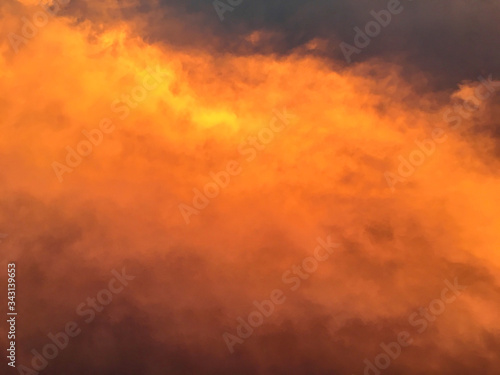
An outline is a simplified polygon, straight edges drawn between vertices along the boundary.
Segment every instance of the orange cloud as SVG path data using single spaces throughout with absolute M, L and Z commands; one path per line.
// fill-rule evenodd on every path
M 15 53 L 5 38 L 2 43 L 0 108 L 3 115 L 0 162 L 2 172 L 1 232 L 10 234 L 1 244 L 3 262 L 18 261 L 20 313 L 26 320 L 19 334 L 19 362 L 29 364 L 31 349 L 42 347 L 49 331 L 62 330 L 79 303 L 103 288 L 111 270 L 127 266 L 137 278 L 75 343 L 48 367 L 47 373 L 107 373 L 119 370 L 154 374 L 164 370 L 173 373 L 233 373 L 245 369 L 250 373 L 363 373 L 363 359 L 379 354 L 381 341 L 393 340 L 406 325 L 410 314 L 439 296 L 444 280 L 457 278 L 469 288 L 389 369 L 394 373 L 452 373 L 461 367 L 472 373 L 486 363 L 488 375 L 498 366 L 498 250 L 498 159 L 493 155 L 491 135 L 474 131 L 492 120 L 494 96 L 455 131 L 443 118 L 443 113 L 459 99 L 467 98 L 476 83 L 465 83 L 454 93 L 422 93 L 400 75 L 399 67 L 374 60 L 342 71 L 318 57 L 261 55 L 242 56 L 149 43 L 134 35 L 134 23 L 104 27 L 97 34 L 91 25 L 62 15 L 55 17 Z M 282 274 L 311 254 L 317 237 L 331 235 L 343 246 L 288 298 L 253 336 L 231 356 L 221 335 L 234 327 L 237 318 L 251 312 L 253 300 L 263 300 L 282 285 Z M 408 156 L 437 127 L 448 135 L 418 169 L 392 192 L 383 173 L 398 170 L 398 155 Z M 233 159 L 243 168 L 186 226 L 178 204 L 192 202 L 194 188 L 200 190 Z M 67 145 L 76 150 L 88 131 L 99 129 L 104 118 L 114 126 L 79 164 L 59 182 L 52 163 L 66 163 Z M 21 18 L 33 12 L 32 4 L 2 4 L 2 36 L 20 28 Z M 283 107 L 295 116 L 290 125 L 266 144 L 257 137 Z M 159 65 L 164 81 L 143 96 L 138 91 Z M 257 134 L 252 160 L 238 150 L 241 144 Z

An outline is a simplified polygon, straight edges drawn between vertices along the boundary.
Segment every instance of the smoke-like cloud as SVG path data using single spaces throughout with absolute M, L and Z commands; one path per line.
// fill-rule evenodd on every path
M 0 232 L 9 234 L 0 244 L 2 264 L 16 260 L 18 279 L 18 363 L 31 368 L 32 348 L 40 352 L 49 341 L 48 333 L 62 332 L 67 322 L 75 321 L 83 331 L 41 372 L 49 374 L 363 374 L 366 358 L 374 364 L 382 344 L 397 341 L 399 332 L 408 331 L 413 340 L 383 374 L 496 374 L 499 364 L 498 195 L 498 62 L 494 39 L 496 2 L 411 2 L 353 63 L 347 65 L 337 47 L 341 41 L 351 42 L 354 26 L 365 26 L 372 9 L 382 9 L 384 2 L 242 2 L 222 23 L 210 2 L 87 2 L 71 0 L 29 39 L 21 30 L 40 8 L 35 2 L 8 1 L 0 6 L 2 43 L 0 108 L 2 112 Z M 281 289 L 287 298 L 231 355 L 222 334 L 237 335 L 238 317 L 247 320 L 257 301 L 267 300 L 274 289 Z M 113 271 L 124 268 L 136 278 L 87 325 L 76 307 L 106 288 Z M 295 291 L 282 275 L 313 254 L 318 239 L 329 236 L 341 245 Z M 455 281 L 467 287 L 421 334 L 410 316 L 442 296 L 442 290 Z M 232 160 L 242 168 L 204 208 L 196 207 L 193 198 Z M 265 134 L 278 110 L 293 114 L 289 124 L 267 141 Z M 197 211 L 186 225 L 180 204 Z M 83 143 L 91 144 L 91 152 L 74 160 Z M 9 32 L 24 38 L 15 52 Z M 103 136 L 93 142 L 83 131 Z M 492 76 L 490 87 L 477 79 Z M 475 29 L 474 18 L 480 18 L 484 27 Z
M 74 0 L 68 10 L 81 19 L 89 19 L 101 27 L 103 22 L 137 21 L 141 35 L 147 40 L 182 46 L 211 47 L 216 51 L 242 54 L 255 53 L 272 53 L 285 54 L 321 42 L 321 48 L 307 49 L 307 53 L 320 54 L 342 64 L 347 64 L 339 44 L 345 42 L 353 45 L 357 26 L 363 30 L 365 25 L 374 19 L 371 11 L 379 12 L 397 3 L 404 11 L 393 16 L 389 23 L 361 54 L 353 57 L 354 64 L 378 58 L 404 65 L 406 75 L 412 76 L 421 71 L 428 73 L 429 85 L 440 88 L 453 88 L 464 79 L 475 80 L 479 74 L 498 73 L 500 57 L 496 47 L 500 33 L 499 24 L 500 5 L 494 1 L 459 2 L 451 0 L 439 1 L 384 0 L 368 1 L 291 0 L 257 1 L 222 1 L 224 18 L 221 23 L 213 1 L 195 0 L 184 2 L 167 0 L 129 1 L 125 3 L 110 1 L 92 4 L 79 0 Z M 256 41 L 248 38 L 256 33 L 263 36 Z

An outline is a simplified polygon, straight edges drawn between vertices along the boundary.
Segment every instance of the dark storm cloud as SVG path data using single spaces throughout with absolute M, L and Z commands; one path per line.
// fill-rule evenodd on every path
M 84 1 L 74 0 L 69 9 L 81 19 L 88 18 L 98 21 L 102 16 L 111 21 L 123 17 L 127 19 L 147 19 L 141 25 L 141 32 L 146 40 L 153 42 L 158 41 L 181 46 L 193 45 L 211 47 L 218 51 L 237 53 L 272 53 L 285 54 L 304 46 L 315 39 L 323 39 L 326 44 L 319 53 L 343 65 L 347 64 L 339 47 L 340 41 L 354 45 L 355 27 L 363 29 L 367 22 L 374 20 L 370 12 L 387 9 L 388 0 L 329 1 L 325 0 L 263 0 L 245 1 L 224 13 L 224 20 L 220 20 L 212 2 L 207 0 L 178 1 L 160 0 L 159 4 L 154 1 L 125 2 L 121 7 L 112 6 L 91 5 Z M 463 79 L 476 80 L 479 74 L 497 74 L 500 70 L 500 58 L 497 46 L 500 39 L 500 4 L 495 1 L 417 1 L 401 0 L 403 11 L 393 16 L 391 22 L 359 54 L 351 56 L 354 63 L 373 58 L 397 62 L 404 66 L 408 73 L 420 70 L 429 73 L 430 83 L 443 88 L 453 88 Z M 255 30 L 268 35 L 255 44 L 250 43 L 244 39 Z

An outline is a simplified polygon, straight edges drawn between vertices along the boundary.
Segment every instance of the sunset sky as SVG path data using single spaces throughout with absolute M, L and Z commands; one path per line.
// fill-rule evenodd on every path
M 2 0 L 0 7 L 0 125 L 0 249 L 3 314 L 7 313 L 7 264 L 16 263 L 16 367 L 3 362 L 0 374 L 109 375 L 421 375 L 498 375 L 500 371 L 500 2 L 496 0 L 219 0 Z M 2 351 L 9 352 L 8 323 L 0 325 Z M 78 331 L 72 338 L 68 324 Z

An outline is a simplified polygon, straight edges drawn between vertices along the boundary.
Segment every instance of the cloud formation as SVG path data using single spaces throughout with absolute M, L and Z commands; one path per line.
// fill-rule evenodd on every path
M 479 74 L 498 73 L 500 60 L 496 46 L 498 41 L 500 5 L 494 1 L 460 2 L 450 0 L 438 1 L 385 0 L 339 1 L 318 0 L 308 1 L 302 0 L 244 1 L 226 12 L 222 23 L 218 17 L 212 1 L 196 0 L 185 2 L 166 0 L 129 1 L 120 6 L 114 1 L 101 2 L 92 4 L 79 0 L 73 0 L 69 10 L 79 18 L 92 20 L 97 26 L 107 22 L 136 21 L 142 36 L 148 40 L 181 46 L 211 47 L 216 51 L 242 54 L 255 53 L 271 53 L 286 54 L 319 42 L 323 48 L 307 49 L 307 53 L 320 54 L 337 62 L 346 63 L 339 44 L 343 42 L 352 43 L 356 34 L 354 28 L 363 26 L 373 19 L 371 11 L 379 12 L 391 5 L 398 4 L 405 10 L 398 14 L 362 54 L 353 59 L 356 64 L 377 58 L 403 65 L 408 75 L 412 76 L 421 70 L 428 73 L 429 83 L 438 88 L 453 88 L 463 79 L 474 80 Z M 250 42 L 248 36 L 261 35 L 257 42 Z
M 414 340 L 383 374 L 497 374 L 499 357 L 498 203 L 498 91 L 480 103 L 479 110 L 468 110 L 465 104 L 481 83 L 478 76 L 498 78 L 496 2 L 412 2 L 352 64 L 346 64 L 337 46 L 353 39 L 353 27 L 366 25 L 372 9 L 382 9 L 384 2 L 276 1 L 243 2 L 221 22 L 210 2 L 88 2 L 72 0 L 16 52 L 6 36 L 1 42 L 2 110 L 0 231 L 9 235 L 0 243 L 2 263 L 17 261 L 19 313 L 18 362 L 29 367 L 33 350 L 45 346 L 48 332 L 62 331 L 67 321 L 84 321 L 74 311 L 79 304 L 106 287 L 112 270 L 125 268 L 137 278 L 41 373 L 54 374 L 363 374 L 366 358 L 373 360 L 382 351 L 380 344 L 396 341 L 400 331 L 410 331 Z M 238 317 L 247 317 L 254 307 L 253 301 L 266 299 L 275 288 L 282 288 L 288 300 L 231 355 L 221 335 L 235 331 Z M 246 168 L 187 225 L 178 207 L 234 159 Z M 342 246 L 292 293 L 281 275 L 310 255 L 317 238 L 330 235 Z M 393 193 L 383 173 L 400 168 L 400 155 L 406 158 L 438 127 L 447 137 Z M 105 117 L 116 127 L 74 169 L 59 180 L 52 163 L 67 163 L 67 145 L 75 149 L 87 131 L 98 128 Z M 441 296 L 446 279 L 468 287 L 421 335 L 408 317 Z M 249 161 L 238 151 L 242 141 L 259 133 L 283 107 L 295 116 L 289 127 L 267 144 L 255 144 L 256 157 Z M 0 5 L 1 35 L 22 34 L 23 25 L 39 10 L 37 3 L 9 1 Z M 162 73 L 162 83 L 139 101 L 134 93 L 157 66 Z M 465 114 L 459 127 L 445 118 L 448 109 Z M 116 103 L 132 102 L 125 117 Z M 484 27 L 475 30 L 474 18 L 480 18 Z

